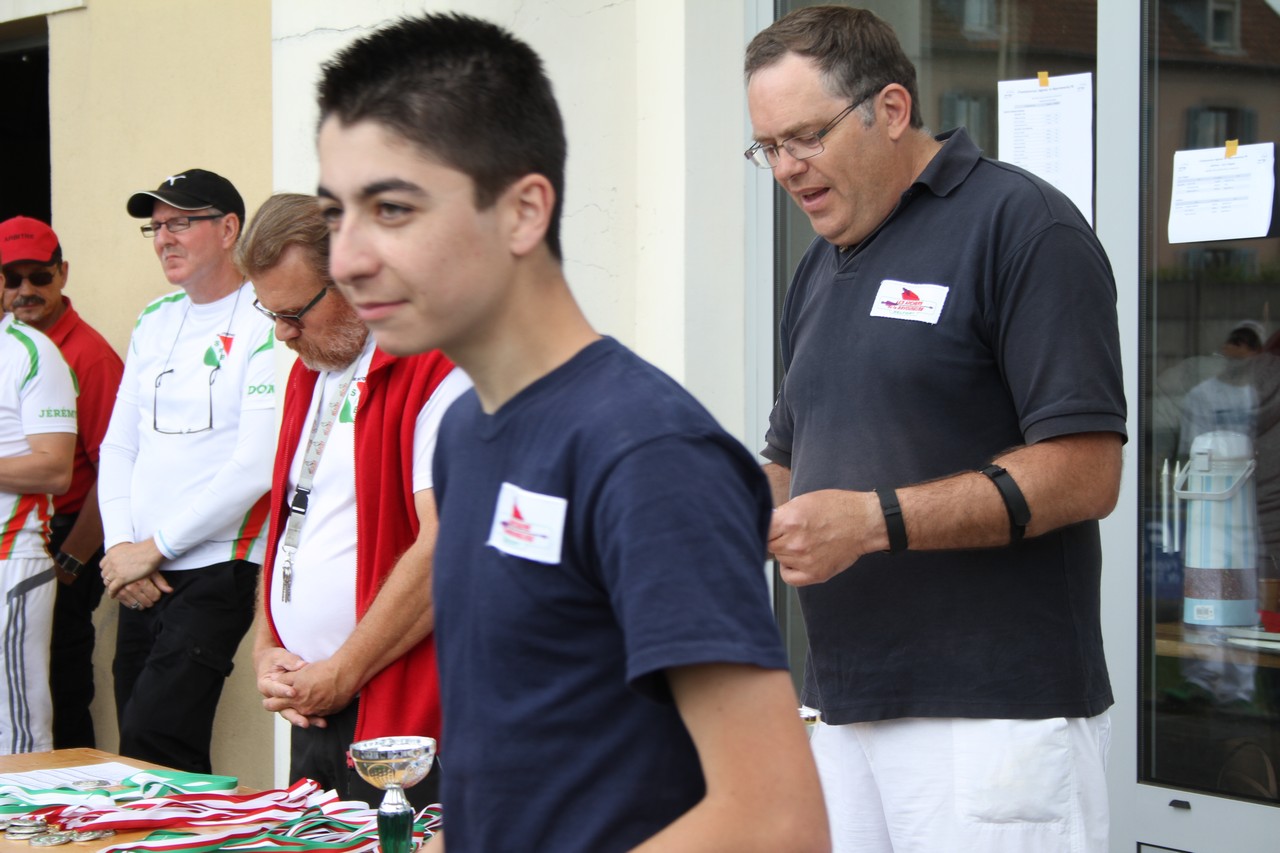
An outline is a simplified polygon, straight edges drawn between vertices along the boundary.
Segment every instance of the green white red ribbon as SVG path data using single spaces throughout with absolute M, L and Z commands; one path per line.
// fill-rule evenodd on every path
M 234 792 L 239 785 L 236 777 L 199 774 L 168 770 L 147 770 L 131 775 L 109 789 L 97 789 L 86 791 L 69 787 L 35 789 L 9 784 L 0 784 L 0 814 L 28 813 L 35 807 L 74 804 L 90 804 L 104 809 L 114 803 L 172 795 L 211 792 Z
M 201 826 L 282 822 L 298 817 L 308 809 L 337 801 L 335 792 L 322 792 L 318 783 L 304 778 L 287 789 L 245 794 L 192 793 L 147 798 L 113 804 L 106 808 L 87 803 L 48 807 L 35 812 L 68 830 L 106 829 L 128 831 L 186 826 Z
M 288 788 L 245 794 L 235 794 L 236 780 L 230 777 L 213 777 L 169 771 L 147 771 L 128 778 L 117 790 L 84 792 L 64 788 L 40 791 L 0 785 L 0 812 L 20 811 L 37 815 L 65 830 L 111 829 L 120 832 L 153 831 L 144 839 L 101 848 L 101 853 L 148 851 L 155 853 L 209 853 L 218 849 L 238 853 L 305 853 L 310 850 L 331 853 L 378 853 L 377 812 L 362 802 L 342 801 L 334 791 L 323 791 L 315 780 L 303 779 Z M 441 827 L 441 810 L 437 804 L 415 815 L 413 834 L 415 847 Z M 213 831 L 193 833 L 180 830 L 191 827 L 221 827 Z

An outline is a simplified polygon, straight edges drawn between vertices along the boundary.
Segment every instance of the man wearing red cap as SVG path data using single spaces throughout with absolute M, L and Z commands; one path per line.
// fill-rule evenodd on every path
M 98 566 L 103 536 L 97 501 L 97 472 L 99 448 L 108 423 L 123 369 L 122 361 L 103 336 L 82 319 L 63 292 L 68 280 L 69 263 L 63 259 L 60 241 L 49 224 L 21 215 L 0 223 L 0 254 L 4 275 L 3 308 L 20 320 L 44 333 L 59 347 L 79 386 L 74 464 L 70 489 L 55 498 L 49 547 L 55 561 L 58 580 L 54 611 L 49 673 L 53 704 L 53 748 L 92 747 L 96 745 L 90 706 L 94 693 L 92 653 L 96 636 L 92 615 L 104 592 Z

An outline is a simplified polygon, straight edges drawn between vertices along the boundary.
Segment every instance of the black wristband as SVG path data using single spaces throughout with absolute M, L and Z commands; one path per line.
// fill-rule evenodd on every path
M 78 577 L 84 565 L 76 558 L 59 550 L 53 557 L 56 564 L 70 575 L 74 577 Z
M 884 517 L 889 541 L 888 553 L 896 553 L 906 550 L 908 546 L 907 534 L 903 517 L 896 493 L 893 489 L 876 488 L 875 492 L 878 496 Z
M 1010 521 L 1010 529 L 1011 543 L 1018 543 L 1024 536 L 1026 527 L 1031 521 L 1031 512 L 1023 494 L 1012 476 L 1003 468 L 993 463 L 981 469 L 980 473 L 988 477 L 996 486 L 1005 504 Z

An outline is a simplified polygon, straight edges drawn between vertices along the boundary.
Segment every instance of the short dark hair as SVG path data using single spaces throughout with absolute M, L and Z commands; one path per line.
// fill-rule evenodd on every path
M 529 46 L 498 25 L 456 13 L 402 19 L 355 42 L 323 66 L 319 91 L 320 123 L 333 116 L 347 126 L 369 119 L 391 130 L 445 164 L 468 175 L 476 186 L 476 208 L 488 209 L 514 181 L 534 172 L 548 178 L 556 197 L 545 240 L 553 256 L 561 258 L 559 226 L 563 204 L 566 145 L 562 119 L 541 60 Z
M 756 35 L 747 47 L 744 69 L 748 83 L 754 73 L 772 65 L 790 52 L 813 60 L 823 75 L 825 85 L 832 94 L 855 102 L 893 83 L 901 84 L 911 96 L 910 127 L 918 129 L 924 127 L 918 102 L 916 69 L 903 50 L 892 27 L 869 10 L 827 5 L 799 9 L 783 17 Z
M 296 193 L 277 193 L 268 198 L 260 207 L 246 229 L 237 247 L 235 261 L 241 272 L 250 278 L 277 265 L 288 246 L 298 246 L 303 252 L 308 263 L 326 284 L 333 285 L 328 269 L 329 229 L 315 197 Z
M 1232 345 L 1241 346 L 1253 351 L 1261 350 L 1263 344 L 1261 336 L 1252 326 L 1243 325 L 1237 327 L 1230 332 L 1225 343 Z

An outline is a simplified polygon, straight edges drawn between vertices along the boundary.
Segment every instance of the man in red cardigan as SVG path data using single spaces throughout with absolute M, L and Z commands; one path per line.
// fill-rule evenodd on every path
M 470 386 L 469 379 L 438 351 L 401 359 L 382 352 L 336 288 L 327 273 L 328 228 L 311 197 L 278 193 L 263 204 L 242 239 L 236 258 L 258 293 L 255 307 L 274 320 L 276 337 L 299 355 L 288 380 L 270 497 L 272 514 L 262 582 L 254 664 L 265 707 L 292 723 L 291 779 L 312 778 L 346 798 L 377 802 L 378 793 L 349 768 L 346 749 L 352 741 L 386 735 L 440 735 L 440 720 L 434 647 L 431 575 L 436 526 L 430 475 L 436 428 L 447 405 Z M 408 792 L 416 807 L 437 801 L 437 773 Z

